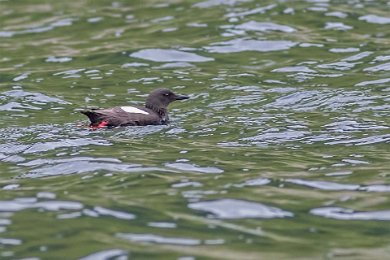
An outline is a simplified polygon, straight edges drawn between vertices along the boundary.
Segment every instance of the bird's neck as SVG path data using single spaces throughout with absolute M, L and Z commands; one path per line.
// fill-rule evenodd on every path
M 150 109 L 155 112 L 162 118 L 168 118 L 168 112 L 166 107 L 164 107 L 153 105 L 146 103 L 145 106 L 146 108 Z

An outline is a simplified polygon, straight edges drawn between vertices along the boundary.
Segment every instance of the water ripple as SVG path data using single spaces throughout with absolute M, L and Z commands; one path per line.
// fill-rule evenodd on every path
M 127 251 L 119 249 L 107 249 L 109 250 L 105 250 L 97 252 L 91 254 L 80 258 L 79 260 L 98 260 L 119 259 L 127 260 L 129 255 L 129 254 Z
M 14 89 L 16 90 L 5 91 L 0 94 L 0 100 L 9 100 L 9 102 L 5 104 L 0 106 L 0 110 L 7 111 L 25 111 L 25 109 L 38 110 L 42 109 L 39 106 L 45 105 L 51 103 L 66 105 L 69 105 L 70 103 L 66 101 L 56 97 L 51 97 L 41 93 L 37 92 L 31 92 L 25 91 L 21 89 Z M 21 88 L 17 86 L 13 88 Z
M 373 72 L 384 71 L 389 71 L 390 69 L 390 62 L 389 62 L 387 63 L 386 63 L 363 69 L 363 71 Z
M 149 243 L 164 244 L 183 245 L 187 246 L 191 246 L 200 245 L 202 241 L 197 239 L 185 238 L 181 237 L 175 238 L 177 237 L 165 237 L 152 234 L 141 234 L 123 233 L 120 233 L 116 234 L 117 237 L 135 242 Z
M 287 131 L 269 132 L 270 131 L 263 133 L 255 135 L 257 136 L 243 138 L 240 140 L 244 141 L 249 142 L 252 144 L 258 145 L 279 144 L 284 143 L 290 141 L 297 141 L 301 139 L 311 132 L 306 131 L 290 130 L 285 130 Z
M 341 31 L 345 31 L 353 29 L 353 27 L 348 25 L 343 24 L 345 23 L 339 22 L 327 22 L 325 26 L 325 29 L 337 30 Z
M 22 240 L 13 238 L 0 238 L 0 245 L 20 245 L 22 244 Z
M 213 61 L 214 59 L 209 57 L 205 57 L 192 53 L 181 51 L 176 50 L 158 49 L 144 49 L 146 50 L 141 50 L 137 52 L 131 53 L 130 57 L 143 59 L 158 62 L 202 62 Z
M 83 204 L 78 202 L 68 201 L 38 201 L 34 198 L 27 198 L 23 199 L 18 199 L 7 201 L 0 201 L 0 212 L 9 212 L 20 211 L 26 209 L 36 208 L 50 211 L 69 210 L 79 210 L 83 208 Z
M 378 220 L 389 221 L 390 219 L 390 210 L 376 211 L 357 212 L 353 210 L 339 207 L 325 207 L 323 208 L 317 208 L 310 210 L 310 213 L 317 216 L 322 216 L 322 217 L 335 219 L 342 220 Z
M 343 12 L 336 11 L 334 12 L 329 12 L 324 14 L 327 16 L 328 16 L 340 18 L 344 18 L 348 17 L 348 14 Z
M 233 6 L 239 3 L 242 3 L 252 1 L 250 0 L 208 0 L 204 1 L 194 4 L 193 7 L 204 8 L 208 8 L 221 5 Z
M 76 139 L 64 139 L 60 141 L 44 142 L 37 142 L 33 144 L 27 149 L 22 153 L 26 154 L 30 154 L 40 152 L 44 152 L 57 149 L 60 148 L 73 147 L 77 147 L 93 145 L 100 145 L 107 146 L 111 145 L 108 141 L 104 140 L 96 140 L 88 138 L 80 138 Z
M 355 84 L 355 86 L 360 86 L 358 87 L 362 86 L 373 85 L 377 85 L 386 83 L 390 82 L 390 78 L 386 78 L 382 79 L 368 81 L 365 81 Z
M 252 218 L 277 218 L 292 217 L 293 213 L 282 210 L 277 208 L 264 205 L 264 204 L 253 202 L 235 199 L 221 199 L 217 200 L 198 202 L 188 204 L 188 207 L 192 209 L 204 211 L 212 213 L 217 218 L 229 219 Z
M 118 219 L 130 220 L 135 219 L 135 215 L 125 212 L 118 211 L 112 210 L 97 206 L 93 210 L 102 216 L 110 216 L 114 217 Z
M 271 31 L 279 31 L 289 33 L 295 32 L 296 30 L 290 26 L 282 25 L 277 24 L 268 22 L 262 22 L 251 21 L 235 26 L 234 28 L 247 31 L 258 31 L 262 32 Z
M 47 25 L 42 25 L 27 29 L 23 30 L 15 31 L 0 31 L 0 37 L 12 37 L 16 35 L 20 35 L 34 33 L 41 33 L 50 31 L 58 27 L 61 27 L 68 26 L 72 25 L 75 20 L 71 18 L 64 18 L 66 19 L 61 19 L 51 23 Z
M 359 17 L 359 20 L 361 20 L 365 21 L 369 23 L 382 24 L 390 24 L 390 17 L 385 17 L 369 14 L 371 15 L 367 15 Z
M 303 90 L 277 98 L 274 102 L 267 104 L 266 107 L 274 107 L 299 111 L 308 111 L 320 109 L 326 109 L 332 111 L 347 109 L 352 106 L 364 107 L 368 107 L 372 104 L 377 97 L 375 96 L 364 95 L 364 93 L 357 91 L 340 91 L 336 92 L 328 90 L 319 91 L 317 90 L 309 90 L 307 91 Z
M 327 142 L 324 144 L 330 145 L 343 144 L 356 145 L 358 146 L 363 145 L 367 145 L 379 143 L 389 143 L 390 141 L 390 134 L 386 134 L 382 135 L 378 135 L 361 138 L 352 139 L 351 137 L 346 137 L 345 139 L 328 142 Z
M 171 168 L 183 171 L 197 172 L 201 173 L 218 174 L 225 172 L 223 170 L 216 167 L 201 167 L 197 165 L 183 162 L 176 162 L 174 163 L 166 163 L 165 166 Z
M 69 62 L 73 60 L 72 59 L 71 57 L 60 57 L 50 56 L 44 61 L 46 62 L 61 63 Z
M 133 172 L 156 171 L 167 171 L 169 170 L 153 167 L 143 167 L 138 164 L 132 164 L 118 163 L 106 162 L 102 160 L 95 159 L 91 161 L 84 158 L 73 158 L 68 160 L 50 160 L 49 165 L 43 164 L 31 170 L 27 173 L 22 175 L 22 177 L 33 178 L 62 175 L 77 174 L 100 171 L 122 172 L 126 172 L 128 173 Z
M 257 14 L 262 14 L 269 10 L 270 10 L 276 7 L 278 5 L 274 4 L 271 4 L 263 7 L 259 7 L 245 11 L 231 12 L 226 15 L 226 17 L 233 18 L 242 18 L 246 16 Z
M 295 184 L 302 185 L 322 190 L 331 190 L 335 191 L 344 190 L 358 190 L 360 187 L 360 185 L 350 184 L 343 184 L 331 182 L 323 181 L 312 181 L 297 179 L 285 179 L 286 182 Z
M 287 41 L 279 40 L 281 41 L 271 40 L 262 40 L 264 41 L 259 40 L 237 39 L 232 40 L 223 42 L 219 42 L 211 44 L 211 46 L 204 47 L 208 52 L 213 53 L 231 53 L 247 51 L 255 51 L 264 52 L 275 51 L 286 50 L 291 48 L 297 45 L 297 43 L 291 41 Z

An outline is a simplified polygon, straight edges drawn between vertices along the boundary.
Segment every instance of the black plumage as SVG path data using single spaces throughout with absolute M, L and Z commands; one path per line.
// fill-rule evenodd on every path
M 166 124 L 169 122 L 168 112 L 167 108 L 170 103 L 174 101 L 188 99 L 188 96 L 178 95 L 167 89 L 156 89 L 149 94 L 144 107 L 133 107 L 129 106 L 115 107 L 107 109 L 93 109 L 85 111 L 80 111 L 91 120 L 90 127 L 101 128 L 99 127 L 134 126 L 157 125 Z

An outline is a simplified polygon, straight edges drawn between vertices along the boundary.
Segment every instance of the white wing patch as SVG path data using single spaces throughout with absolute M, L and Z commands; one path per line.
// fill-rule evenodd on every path
M 149 115 L 149 113 L 138 108 L 130 106 L 121 106 L 123 107 L 119 107 L 124 111 L 130 113 L 137 113 L 142 114 Z

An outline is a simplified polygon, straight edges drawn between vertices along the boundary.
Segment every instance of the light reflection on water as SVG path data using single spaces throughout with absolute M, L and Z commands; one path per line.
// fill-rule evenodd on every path
M 161 256 L 174 259 L 217 258 L 247 259 L 320 258 L 339 248 L 359 249 L 353 256 L 364 258 L 379 257 L 387 255 L 379 250 L 387 247 L 389 212 L 388 202 L 389 182 L 389 83 L 390 57 L 386 51 L 390 17 L 384 10 L 388 4 L 381 1 L 353 1 L 346 3 L 333 1 L 261 2 L 250 0 L 195 0 L 190 2 L 162 3 L 147 1 L 141 4 L 121 2 L 105 3 L 98 1 L 93 8 L 84 1 L 66 4 L 50 3 L 31 5 L 5 2 L 2 14 L 0 73 L 0 159 L 1 163 L 0 192 L 0 258 L 58 258 L 65 255 L 72 259 L 126 259 L 130 257 L 152 259 Z M 142 105 L 148 92 L 159 87 L 167 87 L 190 96 L 191 100 L 170 106 L 171 125 L 89 130 L 85 119 L 78 111 L 86 107 L 106 107 L 126 104 Z M 29 231 L 37 235 L 32 240 Z

